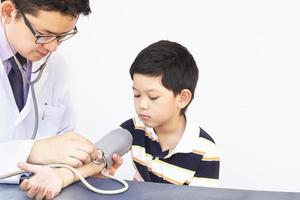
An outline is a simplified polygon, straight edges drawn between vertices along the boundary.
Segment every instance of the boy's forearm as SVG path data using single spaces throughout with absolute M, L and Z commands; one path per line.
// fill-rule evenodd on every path
M 75 169 L 81 174 L 81 176 L 85 178 L 91 176 L 95 175 L 101 172 L 104 168 L 104 164 L 99 164 L 99 165 L 92 162 Z M 64 188 L 75 182 L 79 180 L 79 177 L 70 170 L 66 168 L 59 168 L 58 167 L 57 172 L 62 179 L 63 181 L 63 188 Z

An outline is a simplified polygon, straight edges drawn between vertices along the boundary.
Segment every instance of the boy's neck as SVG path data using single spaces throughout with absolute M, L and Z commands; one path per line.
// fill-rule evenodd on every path
M 186 119 L 184 115 L 181 115 L 171 120 L 166 124 L 164 126 L 156 127 L 155 130 L 157 136 L 163 152 L 164 151 L 171 149 L 174 149 L 177 144 L 181 138 L 184 132 L 186 124 Z

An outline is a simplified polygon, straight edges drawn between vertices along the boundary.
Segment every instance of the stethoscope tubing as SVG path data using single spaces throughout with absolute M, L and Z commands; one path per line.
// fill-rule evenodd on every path
M 33 133 L 32 134 L 31 139 L 35 139 L 37 134 L 39 122 L 39 115 L 38 111 L 37 100 L 35 91 L 34 84 L 38 82 L 42 76 L 44 70 L 46 66 L 48 60 L 51 54 L 50 52 L 44 62 L 35 72 L 39 72 L 38 73 L 37 77 L 33 80 L 31 81 L 27 79 L 26 78 L 24 73 L 26 72 L 23 68 L 18 60 L 15 55 L 13 56 L 17 64 L 22 76 L 23 80 L 23 82 L 25 81 L 30 86 L 31 92 L 34 108 L 34 112 L 35 116 Z

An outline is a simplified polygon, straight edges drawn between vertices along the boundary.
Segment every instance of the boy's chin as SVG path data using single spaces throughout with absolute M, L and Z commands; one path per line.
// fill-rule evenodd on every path
M 153 128 L 155 127 L 155 124 L 154 123 L 147 120 L 142 120 L 142 121 L 146 127 Z

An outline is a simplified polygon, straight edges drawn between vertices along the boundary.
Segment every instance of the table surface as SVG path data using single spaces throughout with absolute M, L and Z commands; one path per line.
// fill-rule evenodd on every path
M 144 182 L 127 181 L 129 185 L 129 190 L 123 193 L 114 195 L 104 195 L 95 193 L 89 190 L 80 182 L 78 182 L 64 189 L 59 196 L 54 199 L 61 200 L 65 200 L 69 199 L 76 200 L 100 199 L 107 200 L 114 199 L 123 200 L 132 200 L 136 199 L 141 200 L 159 200 L 164 199 L 193 200 L 197 200 L 201 199 L 206 200 L 300 200 L 300 193 L 286 192 L 276 192 L 264 191 L 244 190 L 228 189 L 185 186 L 179 186 L 167 184 Z M 0 198 L 8 200 L 11 199 L 27 199 L 26 194 L 19 189 L 18 185 L 0 184 Z M 100 189 L 117 189 L 122 186 L 112 180 L 107 179 L 87 178 L 88 182 Z

